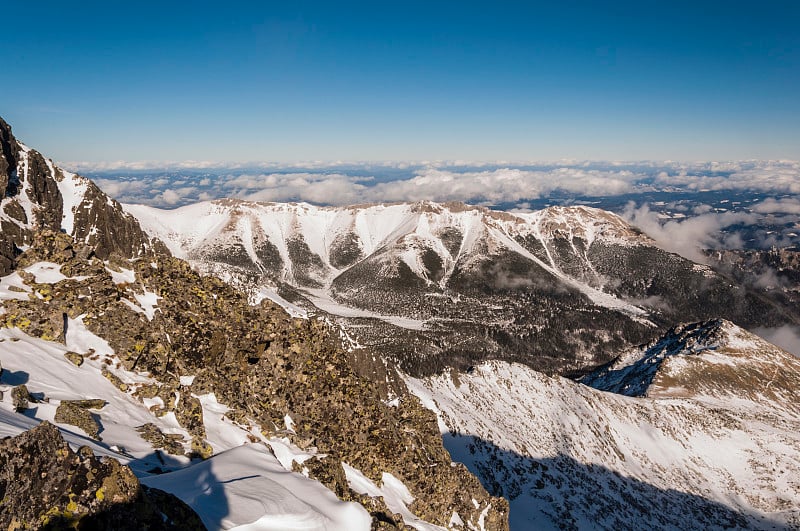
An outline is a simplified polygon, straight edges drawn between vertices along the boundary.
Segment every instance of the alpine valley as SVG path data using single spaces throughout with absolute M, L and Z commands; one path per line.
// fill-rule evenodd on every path
M 11 529 L 420 529 L 800 529 L 800 360 L 747 331 L 800 324 L 793 292 L 764 291 L 725 268 L 699 264 L 660 249 L 652 239 L 614 214 L 589 207 L 554 207 L 523 215 L 454 203 L 380 204 L 341 208 L 219 200 L 168 210 L 118 203 L 85 178 L 66 171 L 13 137 L 10 127 L 0 119 L 0 434 L 0 527 Z

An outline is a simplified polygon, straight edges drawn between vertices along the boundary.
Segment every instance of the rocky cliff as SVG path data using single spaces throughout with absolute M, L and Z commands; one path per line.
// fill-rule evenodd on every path
M 0 198 L 2 205 L 0 212 L 0 274 L 8 274 L 21 250 L 30 244 L 37 230 L 64 231 L 89 246 L 89 251 L 103 260 L 114 254 L 129 258 L 164 249 L 158 242 L 151 240 L 142 230 L 134 218 L 123 211 L 119 203 L 108 197 L 92 181 L 60 169 L 38 152 L 17 141 L 7 123 L 0 118 Z
M 46 421 L 39 426 L 15 437 L 0 441 L 0 526 L 4 529 L 46 529 L 50 530 L 71 529 L 162 530 L 204 530 L 205 526 L 189 507 L 175 497 L 159 490 L 143 488 L 131 470 L 112 458 L 97 458 L 87 445 L 73 451 L 55 426 Z

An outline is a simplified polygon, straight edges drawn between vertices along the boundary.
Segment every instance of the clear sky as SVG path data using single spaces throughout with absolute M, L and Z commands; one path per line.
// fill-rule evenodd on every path
M 766 158 L 800 159 L 800 1 L 695 1 L 404 2 L 165 2 L 5 1 L 1 11 L 0 112 L 22 140 L 59 161 L 220 160 L 236 161 L 464 159 L 468 160 L 639 159 L 700 160 Z

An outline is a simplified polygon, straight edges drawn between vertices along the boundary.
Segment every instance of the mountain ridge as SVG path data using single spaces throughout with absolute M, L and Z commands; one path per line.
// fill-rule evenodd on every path
M 437 416 L 448 450 L 480 477 L 490 492 L 504 494 L 511 502 L 511 528 L 629 529 L 658 528 L 796 529 L 800 522 L 800 461 L 795 450 L 800 443 L 800 394 L 800 360 L 731 324 L 718 321 L 680 325 L 653 344 L 672 346 L 670 359 L 687 362 L 660 369 L 669 374 L 655 390 L 642 396 L 626 396 L 626 389 L 605 373 L 606 378 L 584 379 L 597 388 L 559 377 L 549 377 L 520 364 L 497 361 L 484 362 L 466 373 L 454 371 L 422 379 L 405 376 L 406 383 Z M 646 347 L 629 353 L 626 363 L 646 362 L 653 356 Z M 716 345 L 726 345 L 718 350 L 698 350 Z M 781 372 L 783 381 L 773 378 Z
M 564 374 L 582 373 L 610 360 L 617 351 L 652 340 L 679 320 L 723 317 L 749 327 L 800 323 L 800 314 L 789 305 L 779 305 L 753 290 L 744 289 L 710 268 L 659 249 L 652 240 L 618 216 L 592 207 L 554 207 L 531 213 L 508 213 L 456 203 L 417 202 L 322 208 L 305 203 L 257 203 L 238 200 L 216 200 L 167 211 L 139 205 L 123 205 L 139 219 L 145 229 L 201 271 L 218 275 L 248 291 L 254 301 L 267 297 L 286 306 L 324 313 L 350 330 L 363 345 L 381 345 L 407 373 L 429 375 L 450 366 L 462 369 L 489 358 L 523 362 L 536 369 Z M 412 341 L 413 353 L 404 348 Z M 470 347 L 480 341 L 481 349 Z

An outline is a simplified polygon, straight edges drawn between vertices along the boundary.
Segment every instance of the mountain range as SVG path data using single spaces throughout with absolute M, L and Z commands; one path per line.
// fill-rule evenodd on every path
M 714 270 L 658 248 L 655 242 L 615 214 L 588 207 L 553 207 L 531 213 L 506 213 L 457 203 L 439 204 L 428 202 L 331 208 L 302 204 L 277 204 L 221 200 L 166 210 L 137 205 L 124 205 L 148 233 L 164 241 L 174 255 L 187 259 L 200 271 L 219 276 L 247 291 L 255 302 L 265 297 L 308 311 L 324 314 L 343 325 L 365 346 L 374 347 L 405 372 L 416 376 L 436 374 L 449 366 L 463 370 L 488 358 L 518 362 L 540 371 L 565 375 L 578 374 L 609 361 L 621 350 L 652 340 L 677 322 L 722 317 L 750 328 L 800 323 L 796 305 L 783 303 Z
M 667 252 L 616 215 L 587 207 L 555 207 L 531 213 L 502 212 L 456 203 L 361 205 L 344 208 L 218 200 L 167 211 L 115 202 L 87 179 L 66 171 L 15 139 L 8 125 L 0 119 L 0 432 L 3 436 L 0 526 L 18 528 L 401 529 L 641 529 L 795 529 L 800 527 L 799 360 L 745 330 L 799 323 L 796 306 L 733 275 Z

